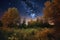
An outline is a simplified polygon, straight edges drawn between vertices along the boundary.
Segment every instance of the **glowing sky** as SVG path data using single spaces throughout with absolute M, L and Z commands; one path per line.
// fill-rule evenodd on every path
M 44 2 L 48 0 L 0 0 L 0 18 L 2 16 L 4 11 L 5 11 L 9 8 L 12 7 L 16 7 L 18 10 L 20 14 L 20 16 L 28 18 L 27 17 L 33 18 L 37 16 L 41 16 L 42 14 L 42 10 L 44 6 Z

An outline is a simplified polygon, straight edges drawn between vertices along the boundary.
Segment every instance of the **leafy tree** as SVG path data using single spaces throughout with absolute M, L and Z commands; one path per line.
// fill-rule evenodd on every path
M 59 16 L 60 18 L 60 7 L 59 3 L 60 5 L 60 0 L 53 0 L 52 2 L 48 1 L 45 3 L 44 13 L 44 17 L 48 18 L 49 19 L 50 18 L 54 20 L 55 20 L 55 24 L 60 23 L 60 20 L 57 19 L 60 19 Z
M 44 4 L 46 4 L 44 10 L 44 16 L 49 19 L 50 17 L 53 21 L 54 19 L 55 26 L 54 27 L 56 31 L 55 32 L 55 37 L 57 37 L 57 40 L 60 40 L 60 0 L 52 0 L 54 1 L 50 2 L 49 1 Z M 48 4 L 48 5 L 47 6 L 47 4 Z
M 15 24 L 13 25 L 18 25 L 16 24 L 20 22 L 20 18 L 17 8 L 12 7 L 14 8 L 9 8 L 4 14 L 2 18 L 3 26 L 9 27 L 7 26 L 12 24 L 11 23 L 13 24 L 11 25 Z M 11 27 L 11 26 L 10 25 L 10 27 Z
M 44 18 L 46 18 L 47 20 L 47 18 L 52 16 L 51 10 L 52 12 L 51 7 L 51 3 L 52 2 L 48 1 L 46 2 L 45 2 L 44 6 L 45 4 L 45 8 L 43 10 L 44 14 Z M 50 9 L 50 10 L 49 11 L 49 9 Z

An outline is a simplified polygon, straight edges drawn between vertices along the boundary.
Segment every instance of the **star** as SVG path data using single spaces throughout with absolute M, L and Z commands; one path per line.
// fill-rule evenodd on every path
M 35 14 L 34 13 L 30 15 L 32 16 L 30 17 L 35 18 Z

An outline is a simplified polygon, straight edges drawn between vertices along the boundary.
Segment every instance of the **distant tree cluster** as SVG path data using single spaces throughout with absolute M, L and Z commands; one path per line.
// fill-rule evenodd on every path
M 50 28 L 52 26 L 47 22 L 45 23 L 44 24 L 42 19 L 38 19 L 38 17 L 36 21 L 30 20 L 32 21 L 28 22 L 28 27 L 33 28 L 46 28 L 44 27 Z

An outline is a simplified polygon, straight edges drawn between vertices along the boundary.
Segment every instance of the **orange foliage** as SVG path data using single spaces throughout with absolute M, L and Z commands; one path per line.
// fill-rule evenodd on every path
M 4 14 L 2 18 L 3 26 L 6 26 L 11 23 L 14 23 L 21 20 L 18 19 L 20 19 L 19 14 L 17 8 L 9 8 Z

